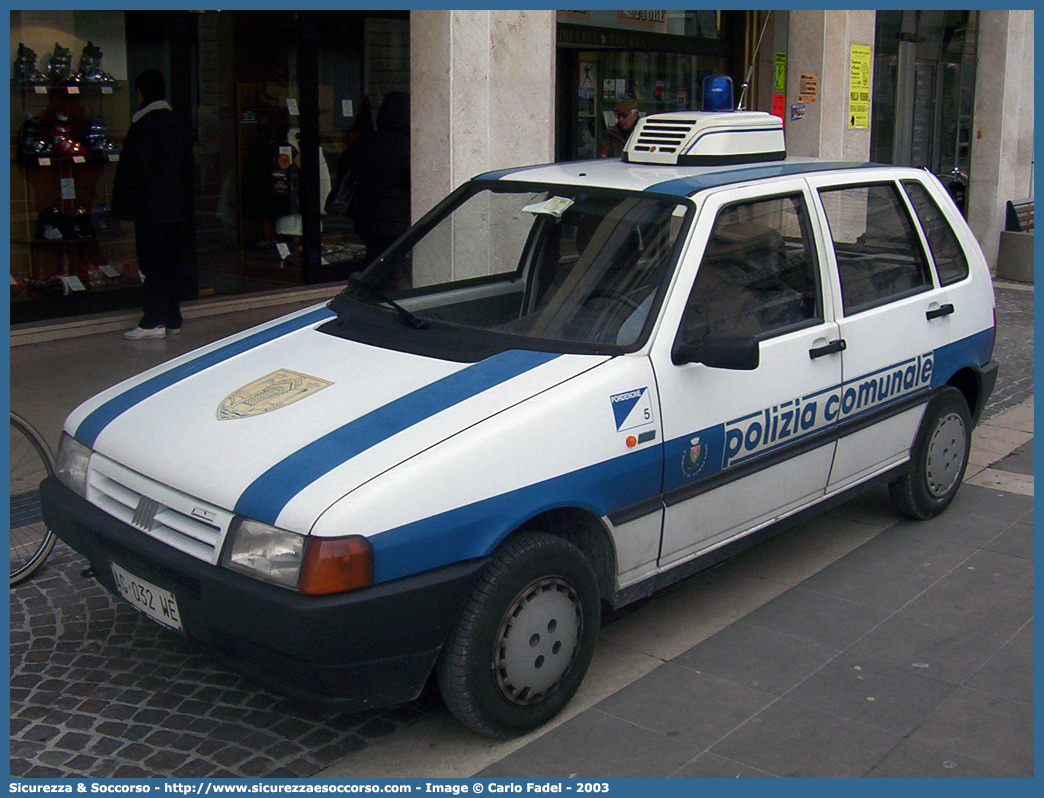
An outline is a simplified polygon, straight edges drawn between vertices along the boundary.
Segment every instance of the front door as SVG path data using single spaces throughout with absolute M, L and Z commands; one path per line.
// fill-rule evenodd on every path
M 714 368 L 695 361 L 676 366 L 670 335 L 662 335 L 652 357 L 661 395 L 665 445 L 664 490 L 666 513 L 660 556 L 661 568 L 688 559 L 823 496 L 834 452 L 833 424 L 825 412 L 841 381 L 841 356 L 836 347 L 838 331 L 831 312 L 809 217 L 810 196 L 803 181 L 781 181 L 771 197 L 765 198 L 765 186 L 722 190 L 707 198 L 696 225 L 694 242 L 707 241 L 705 249 L 695 248 L 700 262 L 694 278 L 684 265 L 680 277 L 691 281 L 676 338 L 698 348 L 718 336 L 748 337 L 759 341 L 760 362 L 754 370 Z

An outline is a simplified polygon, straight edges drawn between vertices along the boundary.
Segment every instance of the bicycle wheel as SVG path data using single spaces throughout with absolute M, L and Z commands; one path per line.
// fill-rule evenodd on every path
M 42 517 L 39 494 L 39 487 L 44 478 L 53 473 L 53 457 L 45 441 L 29 423 L 12 411 L 11 416 L 10 498 L 11 533 L 10 537 L 11 585 L 18 584 L 37 570 L 53 548 L 56 538 L 53 532 L 46 527 Z

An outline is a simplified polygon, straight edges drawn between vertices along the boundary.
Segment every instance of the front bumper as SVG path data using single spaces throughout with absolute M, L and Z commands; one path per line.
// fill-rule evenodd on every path
M 41 499 L 45 521 L 60 538 L 90 561 L 95 578 L 115 594 L 111 561 L 175 594 L 185 636 L 205 646 L 217 659 L 276 691 L 309 701 L 336 705 L 350 712 L 414 699 L 423 687 L 448 632 L 486 561 L 469 561 L 352 592 L 330 596 L 304 596 L 193 558 L 157 541 L 95 507 L 51 476 L 41 484 Z

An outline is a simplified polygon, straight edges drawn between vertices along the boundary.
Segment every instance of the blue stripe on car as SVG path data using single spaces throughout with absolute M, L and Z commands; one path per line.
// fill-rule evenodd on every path
M 89 414 L 79 425 L 74 436 L 78 441 L 89 447 L 93 447 L 99 434 L 114 420 L 123 413 L 157 393 L 203 370 L 291 332 L 333 317 L 334 312 L 324 307 L 259 331 L 174 367 L 139 384 L 108 400 Z
M 852 162 L 793 162 L 784 161 L 775 163 L 729 169 L 710 168 L 704 173 L 674 179 L 651 185 L 645 190 L 681 196 L 688 196 L 700 190 L 753 180 L 761 180 L 774 177 L 794 176 L 821 171 L 873 167 L 879 164 Z
M 651 446 L 582 469 L 380 533 L 370 538 L 374 551 L 374 582 L 384 582 L 464 560 L 486 556 L 513 530 L 541 513 L 560 507 L 585 509 L 600 517 L 661 494 L 662 447 Z
M 247 487 L 236 503 L 235 512 L 258 521 L 274 524 L 285 505 L 305 487 L 354 457 L 393 436 L 447 409 L 515 377 L 557 358 L 557 354 L 529 351 L 511 350 L 486 359 L 405 395 L 350 422 L 312 442 L 270 468 Z
M 692 437 L 698 436 L 710 452 L 704 468 L 690 476 L 700 481 L 722 471 L 721 456 L 725 424 L 720 424 L 657 446 L 648 447 L 626 455 L 382 532 L 370 538 L 374 551 L 375 582 L 384 582 L 461 561 L 486 556 L 510 533 L 529 520 L 548 510 L 564 507 L 585 509 L 600 517 L 653 498 L 684 483 L 680 469 Z M 960 367 L 980 367 L 988 362 L 994 333 L 991 328 L 934 350 L 933 387 L 946 382 Z M 841 390 L 841 384 L 818 393 Z

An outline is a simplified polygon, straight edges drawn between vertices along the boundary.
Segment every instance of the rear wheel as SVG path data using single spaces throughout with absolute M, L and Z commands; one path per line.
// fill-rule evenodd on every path
M 508 540 L 495 554 L 468 599 L 442 653 L 437 668 L 438 683 L 445 704 L 462 723 L 489 737 L 508 738 L 522 734 L 550 720 L 569 702 L 582 681 L 592 657 L 599 626 L 600 603 L 595 576 L 585 556 L 566 540 L 544 533 L 524 533 Z
M 946 386 L 928 404 L 914 445 L 910 471 L 889 485 L 892 500 L 901 512 L 915 519 L 927 519 L 943 511 L 953 499 L 960 487 L 967 465 L 971 439 L 971 423 L 969 410 L 964 396 L 954 387 Z

